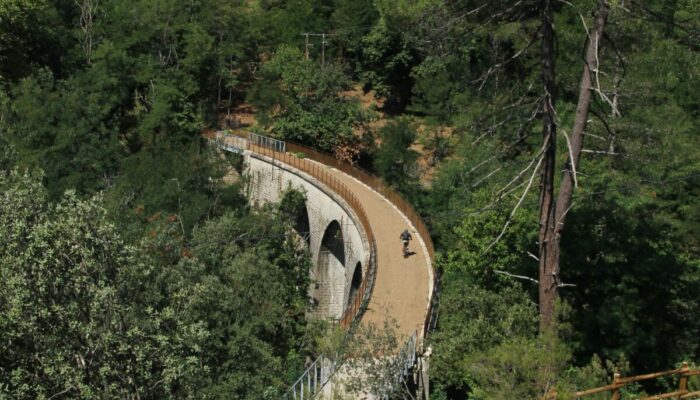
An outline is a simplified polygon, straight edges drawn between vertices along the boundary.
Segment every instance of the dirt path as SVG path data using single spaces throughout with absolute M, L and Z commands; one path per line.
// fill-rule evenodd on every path
M 428 254 L 421 245 L 417 233 L 404 216 L 390 203 L 376 192 L 353 178 L 330 167 L 332 173 L 352 190 L 362 203 L 370 222 L 371 228 L 376 238 L 377 256 L 377 272 L 375 284 L 368 308 L 362 319 L 362 323 L 373 323 L 381 326 L 387 318 L 395 319 L 398 324 L 398 333 L 404 339 L 417 330 L 421 333 L 429 300 L 429 287 L 430 277 L 429 273 Z M 405 260 L 402 255 L 399 234 L 405 229 L 409 229 L 413 237 L 410 247 L 413 254 Z

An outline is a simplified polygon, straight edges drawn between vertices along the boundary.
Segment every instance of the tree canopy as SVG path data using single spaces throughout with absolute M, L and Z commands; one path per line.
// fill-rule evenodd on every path
M 0 398 L 194 397 L 256 399 L 277 398 L 319 348 L 320 328 L 306 320 L 309 256 L 295 244 L 293 210 L 300 194 L 290 194 L 278 208 L 251 209 L 242 187 L 224 177 L 240 167 L 240 159 L 213 152 L 203 134 L 218 129 L 249 130 L 308 145 L 369 169 L 407 197 L 426 220 L 436 245 L 441 291 L 437 328 L 426 339 L 433 346 L 432 395 L 438 399 L 541 397 L 548 384 L 564 391 L 604 382 L 612 371 L 638 373 L 669 369 L 683 361 L 700 362 L 700 151 L 700 17 L 698 0 L 603 1 L 278 0 L 4 0 L 0 6 Z M 568 184 L 571 194 L 555 225 L 559 265 L 551 277 L 559 296 L 554 332 L 537 332 L 542 237 L 543 187 L 552 195 Z M 602 9 L 606 18 L 600 41 L 592 41 Z M 572 163 L 574 133 L 583 143 Z M 579 111 L 581 93 L 589 94 L 585 114 Z M 661 382 L 637 391 L 650 391 L 668 384 Z M 594 42 L 595 63 L 586 55 Z M 592 82 L 582 89 L 582 71 Z

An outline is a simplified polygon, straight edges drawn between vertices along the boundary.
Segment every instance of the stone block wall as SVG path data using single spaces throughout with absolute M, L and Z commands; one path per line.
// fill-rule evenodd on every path
M 306 193 L 306 205 L 309 218 L 310 234 L 310 250 L 314 266 L 311 277 L 314 281 L 310 288 L 310 295 L 316 299 L 317 305 L 314 313 L 314 317 L 338 319 L 342 316 L 348 301 L 354 269 L 359 261 L 365 269 L 369 262 L 369 245 L 365 234 L 357 217 L 350 206 L 338 195 L 330 191 L 327 187 L 311 176 L 287 165 L 274 163 L 270 158 L 249 152 L 244 153 L 245 171 L 248 181 L 247 191 L 249 200 L 253 206 L 261 206 L 267 203 L 277 203 L 281 198 L 281 194 L 288 186 Z M 344 263 L 327 251 L 321 251 L 324 234 L 335 220 L 340 226 L 343 244 Z

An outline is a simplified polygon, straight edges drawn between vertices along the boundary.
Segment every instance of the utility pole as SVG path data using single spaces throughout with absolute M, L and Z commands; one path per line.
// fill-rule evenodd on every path
M 308 33 L 302 33 L 301 35 L 305 36 L 305 57 L 307 61 L 309 58 L 309 36 L 312 34 Z
M 325 67 L 325 48 L 326 42 L 325 37 L 326 39 L 326 33 L 322 33 L 322 67 Z
M 324 33 L 326 32 L 320 33 L 313 33 L 306 32 L 300 34 L 305 37 L 305 57 L 307 60 L 310 58 L 309 47 L 313 45 L 309 43 L 310 36 L 316 36 L 321 37 L 321 43 L 322 47 L 321 56 L 321 62 L 322 66 L 325 66 L 325 48 L 327 43 L 326 38 L 328 36 L 332 36 L 332 34 Z

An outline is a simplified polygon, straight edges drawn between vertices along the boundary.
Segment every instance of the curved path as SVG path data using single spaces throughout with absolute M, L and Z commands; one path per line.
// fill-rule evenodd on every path
M 348 187 L 360 200 L 369 220 L 376 242 L 376 250 L 377 270 L 374 286 L 367 310 L 362 317 L 362 323 L 372 323 L 382 326 L 387 318 L 397 320 L 399 337 L 404 339 L 416 331 L 422 333 L 430 297 L 431 284 L 430 259 L 419 235 L 404 215 L 385 198 L 354 178 L 331 167 L 325 168 Z M 414 239 L 411 243 L 411 250 L 415 253 L 405 260 L 402 255 L 399 235 L 406 227 L 410 230 Z

